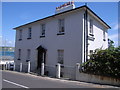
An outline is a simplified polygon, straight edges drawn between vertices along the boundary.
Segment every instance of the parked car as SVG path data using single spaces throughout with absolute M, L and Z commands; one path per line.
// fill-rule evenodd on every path
M 10 63 L 10 70 L 13 70 L 14 68 L 14 63 Z

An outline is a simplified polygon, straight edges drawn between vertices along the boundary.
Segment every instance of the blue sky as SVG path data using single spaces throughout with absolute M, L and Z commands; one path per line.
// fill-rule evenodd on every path
M 55 10 L 55 8 L 59 6 L 65 2 L 3 2 L 2 5 L 2 36 L 0 36 L 0 38 L 3 38 L 3 42 L 2 45 L 10 46 L 14 46 L 15 40 L 15 30 L 13 30 L 13 28 L 27 23 L 33 21 L 49 16 L 54 14 Z M 112 29 L 108 30 L 109 38 L 113 40 L 114 41 L 116 46 L 117 46 L 118 42 L 118 3 L 116 2 L 89 2 L 88 5 L 89 9 L 90 8 L 100 17 L 109 25 L 110 25 Z M 76 7 L 78 7 L 83 5 L 86 3 L 80 2 L 75 2 Z

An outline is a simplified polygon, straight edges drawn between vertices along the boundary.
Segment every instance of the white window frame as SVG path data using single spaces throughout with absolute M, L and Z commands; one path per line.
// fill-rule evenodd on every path
M 63 49 L 59 49 L 58 52 L 58 63 L 63 64 L 64 64 L 64 50 Z
M 91 55 L 95 52 L 92 50 L 89 51 L 90 55 Z
M 45 36 L 46 26 L 46 24 L 41 24 L 41 36 Z
M 89 34 L 93 35 L 94 34 L 93 29 L 93 20 L 91 18 L 89 22 L 90 23 L 89 26 Z
M 20 29 L 19 32 L 19 40 L 22 40 L 22 29 Z
M 28 39 L 31 39 L 32 35 L 32 28 L 30 26 L 28 29 Z
M 59 26 L 59 33 L 64 33 L 65 31 L 65 19 L 60 19 L 58 20 Z
M 27 60 L 30 60 L 31 58 L 31 50 L 29 49 L 27 49 Z
M 103 41 L 106 41 L 105 29 L 104 31 L 103 29 Z
M 18 59 L 21 59 L 21 49 L 18 49 Z

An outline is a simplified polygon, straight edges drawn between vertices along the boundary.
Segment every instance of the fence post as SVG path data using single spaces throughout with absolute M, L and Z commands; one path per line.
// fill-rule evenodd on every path
M 8 70 L 10 70 L 10 63 L 8 63 Z
M 80 63 L 76 63 L 76 81 L 79 76 L 80 71 L 79 73 L 80 66 Z
M 6 67 L 4 63 L 4 71 Z
M 41 71 L 41 75 L 44 76 L 44 63 L 42 63 Z
M 15 71 L 15 61 L 14 64 L 13 70 Z
M 61 66 L 58 62 L 57 67 L 56 77 L 59 78 L 60 78 Z
M 8 70 L 8 63 L 6 61 L 6 70 Z
M 30 61 L 28 61 L 28 73 L 30 73 Z
M 22 72 L 22 63 L 20 63 L 20 72 Z

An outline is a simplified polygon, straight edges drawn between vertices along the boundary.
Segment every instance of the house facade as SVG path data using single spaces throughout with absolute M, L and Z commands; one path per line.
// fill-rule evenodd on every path
M 28 63 L 26 62 L 30 61 L 31 66 L 29 71 L 34 72 L 36 70 L 40 70 L 41 68 L 41 64 L 44 63 L 45 65 L 45 74 L 49 75 L 50 76 L 56 76 L 56 67 L 57 63 L 60 63 L 62 68 L 61 73 L 62 71 L 62 77 L 68 77 L 74 79 L 75 77 L 75 69 L 76 63 L 80 63 L 81 64 L 85 62 L 89 59 L 89 55 L 96 49 L 100 48 L 105 49 L 108 47 L 108 36 L 107 31 L 110 27 L 99 17 L 90 9 L 86 6 L 82 6 L 80 7 L 68 10 L 63 12 L 57 13 L 54 15 L 35 21 L 15 28 L 16 32 L 15 55 L 15 60 L 16 68 L 19 72 L 20 67 L 20 63 L 22 63 L 22 72 L 26 72 L 28 67 Z

